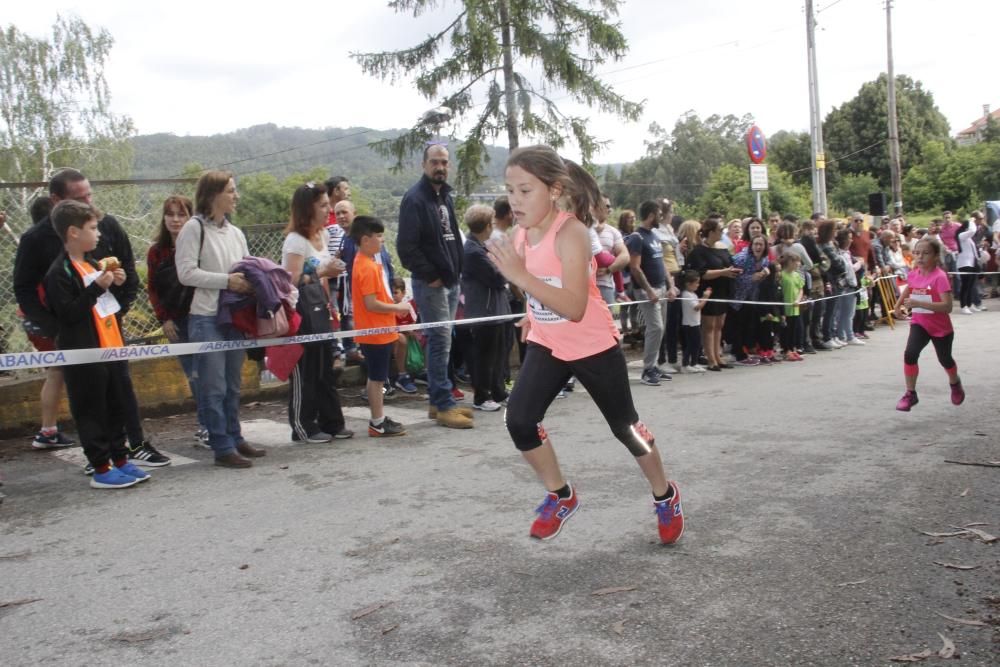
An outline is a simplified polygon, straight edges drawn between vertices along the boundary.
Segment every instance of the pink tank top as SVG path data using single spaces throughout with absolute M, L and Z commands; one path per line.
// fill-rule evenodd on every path
M 588 301 L 583 319 L 578 322 L 573 322 L 552 311 L 531 295 L 527 294 L 527 312 L 531 325 L 528 340 L 548 348 L 557 359 L 571 361 L 587 357 L 607 350 L 617 343 L 619 333 L 609 310 L 595 283 L 596 261 L 591 257 L 588 285 Z M 555 240 L 560 229 L 572 215 L 566 212 L 560 212 L 541 241 L 533 247 L 526 240 L 526 230 L 518 228 L 515 235 L 515 246 L 525 259 L 527 270 L 545 283 L 558 287 L 562 286 L 562 266 L 555 249 Z

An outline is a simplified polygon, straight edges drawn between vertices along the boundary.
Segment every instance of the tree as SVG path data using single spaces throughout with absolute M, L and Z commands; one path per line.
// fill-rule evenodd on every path
M 868 195 L 880 191 L 880 185 L 874 177 L 868 174 L 845 174 L 830 192 L 830 202 L 833 208 L 845 214 L 855 211 L 862 211 L 867 210 L 868 200 Z
M 0 179 L 10 181 L 44 181 L 59 167 L 72 166 L 83 170 L 91 177 L 106 178 L 125 177 L 130 173 L 132 156 L 129 139 L 135 132 L 129 117 L 113 114 L 110 108 L 111 95 L 103 72 L 113 44 L 112 36 L 104 29 L 92 29 L 77 17 L 56 19 L 49 39 L 38 39 L 25 34 L 11 24 L 0 33 Z
M 443 29 L 408 49 L 373 53 L 351 53 L 366 73 L 394 81 L 417 72 L 416 89 L 429 100 L 439 100 L 441 111 L 428 114 L 398 138 L 374 143 L 375 150 L 394 157 L 400 169 L 405 158 L 422 148 L 442 124 L 474 114 L 474 121 L 456 152 L 458 186 L 468 192 L 482 177 L 482 166 L 489 159 L 486 143 L 505 133 L 509 149 L 517 148 L 522 136 L 537 138 L 556 148 L 563 146 L 568 135 L 573 137 L 586 164 L 603 143 L 587 131 L 587 118 L 563 114 L 552 94 L 557 89 L 565 90 L 572 100 L 636 121 L 643 107 L 625 99 L 593 73 L 596 67 L 610 60 L 619 61 L 627 51 L 627 43 L 617 24 L 608 22 L 616 13 L 621 0 L 588 0 L 589 8 L 571 0 L 458 0 L 460 11 Z M 397 12 L 411 12 L 416 17 L 437 6 L 440 0 L 392 0 L 388 5 Z M 516 68 L 514 63 L 527 68 L 537 67 L 541 72 Z M 478 103 L 473 91 L 486 96 Z
M 748 164 L 743 142 L 747 128 L 752 124 L 752 118 L 747 115 L 741 117 L 712 115 L 703 120 L 692 111 L 688 111 L 676 123 L 670 133 L 654 122 L 649 129 L 653 137 L 647 144 L 646 156 L 623 168 L 617 181 L 611 180 L 606 183 L 607 191 L 616 205 L 636 206 L 641 200 L 665 196 L 687 205 L 694 204 L 704 191 L 712 174 L 723 164 L 736 166 Z
M 806 132 L 791 132 L 784 130 L 780 130 L 767 139 L 767 163 L 775 165 L 789 174 L 795 184 L 811 186 L 812 164 L 812 152 L 810 135 Z
M 826 154 L 836 161 L 836 170 L 840 173 L 866 173 L 875 177 L 884 188 L 889 188 L 890 178 L 888 154 L 887 75 L 883 74 L 876 80 L 863 84 L 857 96 L 830 112 L 825 119 L 823 128 Z M 896 76 L 897 115 L 899 134 L 901 167 L 903 175 L 914 165 L 921 161 L 923 147 L 931 140 L 950 142 L 948 122 L 936 107 L 931 93 L 923 89 L 923 85 L 904 75 Z
M 749 188 L 749 176 L 746 166 L 738 166 L 731 164 L 724 164 L 713 172 L 703 194 L 699 199 L 699 207 L 704 213 L 717 212 L 727 218 L 742 217 L 753 214 L 755 210 L 755 195 Z M 811 212 L 811 197 L 808 188 L 794 185 L 788 175 L 774 165 L 770 165 L 768 174 L 769 190 L 761 192 L 762 211 L 775 211 L 783 214 L 790 213 L 806 218 Z

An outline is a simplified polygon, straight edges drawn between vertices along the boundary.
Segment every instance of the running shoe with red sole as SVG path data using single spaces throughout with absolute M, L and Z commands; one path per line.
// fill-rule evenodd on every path
M 575 513 L 579 506 L 578 497 L 574 488 L 570 485 L 570 497 L 560 499 L 557 494 L 552 492 L 546 494 L 545 501 L 534 511 L 539 515 L 532 524 L 530 532 L 530 537 L 541 540 L 546 540 L 556 537 L 559 533 L 564 523 Z
M 684 520 L 680 495 L 678 487 L 674 482 L 669 482 L 673 492 L 670 498 L 662 501 L 654 501 L 654 509 L 657 516 L 659 537 L 662 544 L 673 544 L 681 538 L 684 530 Z

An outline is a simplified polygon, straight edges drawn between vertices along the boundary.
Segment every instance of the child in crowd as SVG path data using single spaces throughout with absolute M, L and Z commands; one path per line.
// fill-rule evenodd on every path
M 904 374 L 906 391 L 895 407 L 900 411 L 910 411 L 918 402 L 916 384 L 919 371 L 918 364 L 919 355 L 928 342 L 933 343 L 939 361 L 947 373 L 951 390 L 951 403 L 959 406 L 966 398 L 952 353 L 954 331 L 949 314 L 953 306 L 953 298 L 950 281 L 940 265 L 942 244 L 928 235 L 915 244 L 913 252 L 916 266 L 907 276 L 907 281 L 896 304 L 894 315 L 899 319 L 903 314 L 903 307 L 910 308 L 912 315 L 909 335 L 904 355 Z
M 408 372 L 406 366 L 407 353 L 411 338 L 417 338 L 417 332 L 413 331 L 399 333 L 394 349 L 394 355 L 397 373 L 397 377 L 394 384 L 399 389 L 405 393 L 412 394 L 417 392 L 416 384 Z M 393 300 L 396 304 L 405 304 L 410 308 L 404 313 L 399 312 L 395 313 L 396 324 L 402 326 L 416 323 L 417 317 L 415 303 L 407 297 L 405 281 L 401 278 L 395 276 L 390 282 Z
M 508 280 L 528 294 L 528 316 L 521 321 L 522 335 L 529 343 L 520 375 L 507 404 L 506 425 L 514 443 L 548 491 L 529 533 L 535 539 L 553 539 L 579 507 L 578 495 L 561 473 L 552 444 L 542 424 L 546 411 L 570 377 L 575 376 L 594 399 L 617 439 L 628 448 L 651 486 L 661 543 L 672 544 L 682 536 L 684 523 L 680 495 L 675 483 L 668 481 L 652 434 L 639 419 L 633 404 L 624 354 L 618 341 L 619 334 L 595 281 L 595 266 L 586 226 L 581 222 L 598 202 L 599 186 L 584 170 L 572 181 L 566 164 L 550 146 L 521 147 L 510 154 L 505 171 L 507 193 L 519 225 L 513 242 L 490 244 L 490 258 Z M 558 203 L 564 196 L 573 204 L 573 212 L 561 211 Z
M 58 322 L 57 342 L 59 349 L 113 348 L 124 346 L 116 315 L 121 307 L 109 290 L 111 285 L 123 285 L 127 277 L 121 266 L 100 265 L 89 256 L 99 243 L 98 212 L 90 205 L 70 199 L 57 203 L 51 215 L 52 224 L 64 245 L 64 250 L 52 265 L 44 279 L 48 305 Z M 94 470 L 89 486 L 100 489 L 126 488 L 148 479 L 150 475 L 129 461 L 125 430 L 126 404 L 124 394 L 122 360 L 64 366 L 64 375 L 71 413 L 77 426 L 84 453 Z
M 390 295 L 387 275 L 375 258 L 382 251 L 384 226 L 377 218 L 366 216 L 357 216 L 350 227 L 350 237 L 357 246 L 358 252 L 354 259 L 351 275 L 351 288 L 352 306 L 357 330 L 395 327 L 397 315 L 411 312 L 408 304 L 395 302 Z M 383 386 L 388 379 L 390 359 L 399 333 L 375 333 L 355 337 L 356 341 L 360 344 L 367 364 L 367 394 L 371 416 L 368 429 L 370 437 L 403 436 L 406 432 L 402 424 L 383 415 Z
M 683 273 L 683 289 L 680 296 L 682 317 L 681 327 L 683 344 L 682 365 L 682 373 L 704 373 L 707 369 L 697 363 L 702 349 L 701 338 L 701 311 L 711 296 L 712 289 L 707 287 L 701 299 L 696 295 L 700 282 L 700 274 L 696 271 L 690 270 Z
M 782 255 L 780 260 L 781 270 L 780 276 L 783 299 L 785 304 L 783 316 L 782 339 L 781 343 L 784 350 L 784 360 L 789 361 L 803 361 L 800 351 L 805 343 L 804 331 L 800 317 L 799 302 L 803 300 L 805 280 L 800 270 L 801 259 L 797 254 L 789 252 Z

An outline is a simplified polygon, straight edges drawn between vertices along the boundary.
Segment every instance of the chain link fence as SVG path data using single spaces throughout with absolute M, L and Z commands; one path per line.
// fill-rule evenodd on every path
M 178 194 L 193 198 L 196 179 L 169 179 L 141 181 L 92 181 L 93 203 L 100 210 L 116 217 L 128 235 L 135 255 L 140 282 L 140 292 L 123 324 L 123 333 L 127 344 L 159 340 L 162 336 L 162 329 L 154 314 L 145 291 L 147 273 L 146 260 L 147 252 L 156 235 L 162 212 L 162 203 L 169 195 Z M 32 203 L 39 197 L 47 196 L 47 183 L 0 183 L 0 209 L 6 213 L 6 225 L 0 232 L 0 353 L 28 352 L 33 349 L 22 328 L 13 288 L 13 272 L 18 239 L 32 224 L 29 212 Z M 284 224 L 252 226 L 244 228 L 251 254 L 280 262 Z

